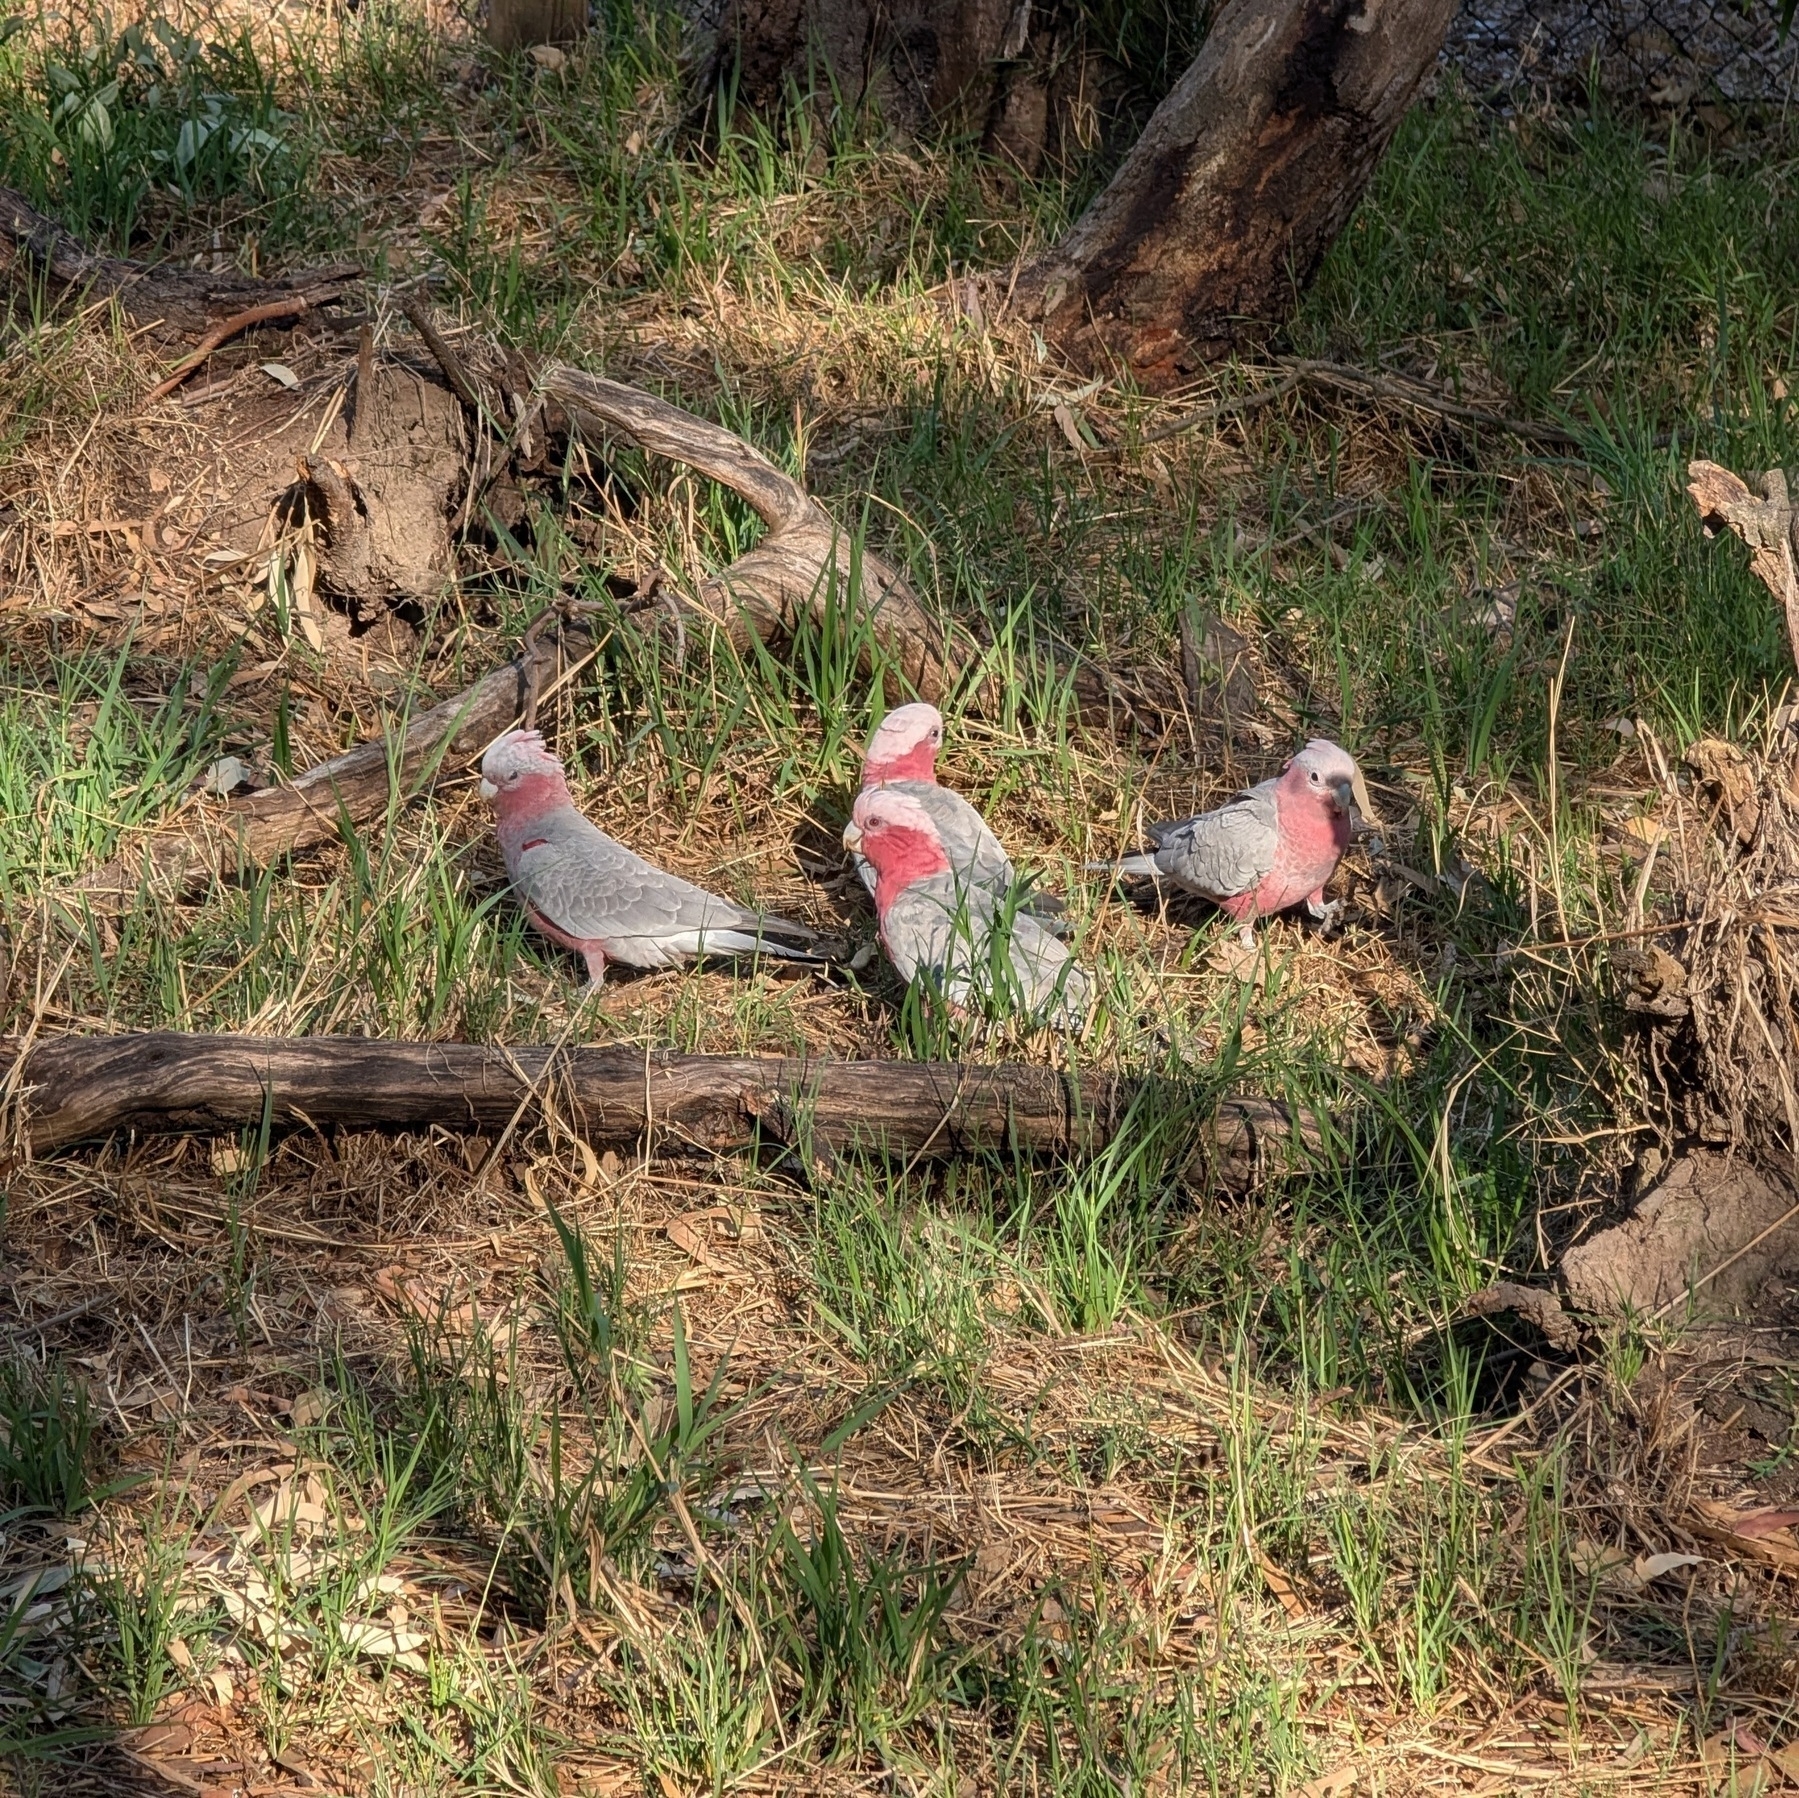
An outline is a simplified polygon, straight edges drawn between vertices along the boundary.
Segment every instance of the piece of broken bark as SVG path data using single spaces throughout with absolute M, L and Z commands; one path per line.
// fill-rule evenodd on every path
M 1563 1309 L 1556 1294 L 1544 1288 L 1527 1287 L 1515 1282 L 1500 1281 L 1480 1290 L 1463 1301 L 1459 1314 L 1463 1318 L 1486 1317 L 1510 1313 L 1535 1327 L 1552 1350 L 1565 1351 L 1578 1346 L 1581 1328 Z
M 1257 716 L 1258 700 L 1248 639 L 1211 608 L 1195 600 L 1182 610 L 1179 622 L 1183 677 L 1194 722 L 1215 718 L 1227 735 L 1237 736 L 1240 726 Z
M 1737 844 L 1745 848 L 1753 843 L 1761 821 L 1761 804 L 1756 791 L 1756 772 L 1742 750 L 1718 738 L 1703 738 L 1691 745 L 1682 760 L 1697 777 L 1701 790 L 1713 809 L 1713 819 L 1726 819 Z
M 1696 460 L 1689 465 L 1689 491 L 1699 509 L 1708 536 L 1726 527 L 1743 540 L 1751 552 L 1751 567 L 1783 609 L 1795 662 L 1799 667 L 1799 510 L 1791 499 L 1786 473 L 1778 468 L 1762 474 L 1763 496 L 1758 500 L 1743 480 L 1718 464 Z
M 150 264 L 95 254 L 57 223 L 32 207 L 16 190 L 0 186 L 0 273 L 14 280 L 46 277 L 67 292 L 89 299 L 115 297 L 137 325 L 165 336 L 195 335 L 258 307 L 289 301 L 302 303 L 293 316 L 338 296 L 362 272 L 354 263 L 298 272 L 282 281 L 264 281 L 230 270 L 214 272 L 166 264 Z
M 1653 942 L 1637 946 L 1623 946 L 1612 951 L 1610 962 L 1628 1013 L 1648 1021 L 1676 1022 L 1690 1015 L 1690 1003 L 1685 993 L 1686 970 L 1681 961 Z

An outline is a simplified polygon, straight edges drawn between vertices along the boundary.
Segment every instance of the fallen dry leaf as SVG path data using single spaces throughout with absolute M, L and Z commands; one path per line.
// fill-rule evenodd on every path
M 1065 402 L 1057 402 L 1052 411 L 1052 416 L 1069 446 L 1084 457 L 1089 447 L 1080 434 L 1073 412 Z
M 1359 1772 L 1354 1762 L 1345 1762 L 1299 1787 L 1291 1798 L 1346 1798 L 1359 1784 Z
M 1648 1583 L 1676 1570 L 1702 1564 L 1703 1558 L 1692 1554 L 1663 1552 L 1639 1557 L 1633 1564 L 1633 1571 L 1640 1581 Z
M 1239 938 L 1233 936 L 1220 942 L 1206 958 L 1207 966 L 1218 972 L 1248 983 L 1260 984 L 1265 976 L 1265 968 L 1259 950 L 1256 946 L 1244 944 Z
M 1304 1621 L 1311 1617 L 1311 1608 L 1297 1590 L 1288 1577 L 1258 1546 L 1255 1551 L 1255 1559 L 1267 1586 L 1292 1621 Z
M 704 1266 L 713 1267 L 719 1265 L 711 1253 L 710 1242 L 710 1221 L 714 1214 L 722 1209 L 717 1207 L 682 1215 L 670 1221 L 664 1228 L 670 1242 Z
M 1714 1798 L 1762 1798 L 1782 1777 L 1780 1770 L 1771 1763 L 1761 1742 L 1746 1725 L 1738 1721 L 1702 1741 L 1697 1752 Z
M 1787 1524 L 1769 1524 L 1767 1511 L 1738 1512 L 1725 1502 L 1698 1499 L 1687 1516 L 1687 1524 L 1692 1532 L 1739 1554 L 1784 1569 L 1799 1571 L 1799 1544 L 1792 1540 Z

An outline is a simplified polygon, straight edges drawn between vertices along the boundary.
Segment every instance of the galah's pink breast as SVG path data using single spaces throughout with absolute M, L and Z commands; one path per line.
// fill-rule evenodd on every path
M 1273 915 L 1297 905 L 1324 886 L 1334 872 L 1349 841 L 1349 819 L 1334 807 L 1305 795 L 1294 800 L 1279 797 L 1279 842 L 1273 868 L 1251 892 L 1223 902 L 1223 907 L 1237 922 Z

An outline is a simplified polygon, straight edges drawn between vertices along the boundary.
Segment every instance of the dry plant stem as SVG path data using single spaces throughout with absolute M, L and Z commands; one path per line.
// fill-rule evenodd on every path
M 1397 402 L 1458 421 L 1488 427 L 1532 441 L 1564 447 L 1579 447 L 1582 440 L 1574 433 L 1561 426 L 1529 420 L 1515 419 L 1447 399 L 1421 382 L 1400 376 L 1373 373 L 1347 365 L 1312 359 L 1283 360 L 1281 364 L 1307 382 Z
M 1143 1087 L 1115 1075 L 1078 1075 L 1040 1066 L 841 1061 L 675 1054 L 638 1049 L 399 1042 L 349 1037 L 276 1038 L 155 1032 L 99 1038 L 64 1037 L 28 1047 L 17 1085 L 20 1127 L 33 1154 L 129 1129 L 144 1134 L 215 1134 L 257 1125 L 267 1113 L 276 1127 L 502 1129 L 529 1095 L 553 1088 L 589 1142 L 728 1151 L 759 1140 L 944 1159 L 987 1152 L 1086 1153 L 1102 1148 L 1123 1125 Z M 1223 1100 L 1204 1135 L 1211 1178 L 1234 1191 L 1251 1185 L 1267 1157 L 1321 1140 L 1317 1122 L 1266 1099 L 1244 1097 Z M 20 1051 L 4 1041 L 0 1061 L 9 1074 Z
M 520 717 L 529 692 L 554 673 L 557 645 L 540 643 L 458 695 L 411 719 L 397 741 L 385 737 L 367 742 L 304 773 L 287 786 L 270 788 L 188 815 L 186 828 L 154 839 L 79 878 L 74 891 L 87 897 L 133 898 L 146 883 L 179 893 L 246 863 L 264 867 L 281 856 L 335 839 L 342 818 L 359 825 L 382 813 L 395 793 L 404 800 L 452 775 Z
M 1510 418 L 1448 399 L 1422 383 L 1405 377 L 1375 373 L 1339 363 L 1315 360 L 1282 359 L 1277 365 L 1288 370 L 1278 381 L 1247 395 L 1195 409 L 1148 431 L 1140 441 L 1146 447 L 1198 427 L 1270 404 L 1305 383 L 1397 402 L 1426 412 L 1552 446 L 1577 448 L 1582 440 L 1564 427 L 1542 422 Z
M 168 396 L 202 366 L 218 348 L 235 335 L 262 323 L 299 317 L 309 310 L 310 302 L 301 294 L 249 308 L 232 316 L 207 333 L 191 354 L 146 395 L 144 404 L 148 406 Z

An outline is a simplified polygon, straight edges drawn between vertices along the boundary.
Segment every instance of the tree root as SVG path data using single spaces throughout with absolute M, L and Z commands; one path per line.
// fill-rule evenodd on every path
M 0 186 L 0 275 L 16 280 L 36 275 L 92 299 L 115 298 L 138 325 L 172 337 L 208 333 L 222 323 L 265 308 L 284 308 L 280 316 L 296 316 L 335 297 L 361 272 L 356 264 L 341 264 L 299 273 L 279 283 L 266 282 L 232 271 L 210 272 L 170 264 L 152 265 L 95 254 L 56 222 L 35 210 L 16 190 Z

